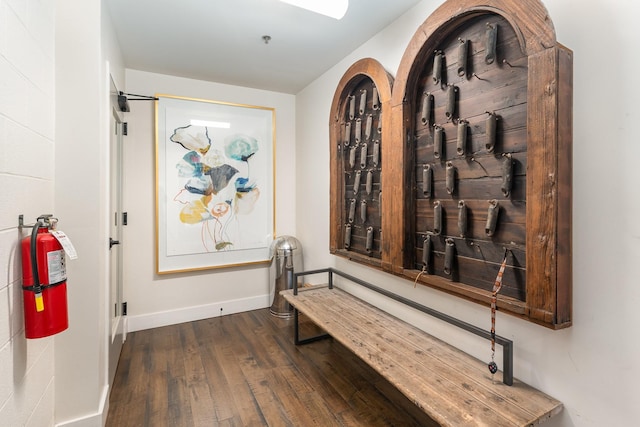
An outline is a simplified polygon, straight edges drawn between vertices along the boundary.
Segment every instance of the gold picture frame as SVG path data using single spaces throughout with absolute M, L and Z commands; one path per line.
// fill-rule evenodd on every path
M 156 142 L 156 273 L 163 274 L 269 262 L 269 247 L 275 235 L 275 172 L 274 162 L 275 140 L 275 108 L 156 94 L 155 108 Z

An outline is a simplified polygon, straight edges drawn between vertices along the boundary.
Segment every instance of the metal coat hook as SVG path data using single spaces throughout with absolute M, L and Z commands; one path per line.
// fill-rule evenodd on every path
M 445 108 L 445 115 L 449 120 L 453 120 L 454 116 L 456 113 L 456 92 L 458 91 L 458 87 L 450 83 L 447 87 L 447 102 Z
M 489 176 L 489 174 L 486 168 L 474 157 L 473 156 L 470 160 L 473 162 L 477 163 L 483 170 L 485 172 L 485 176 Z
M 461 238 L 465 238 L 467 233 L 468 226 L 467 219 L 468 218 L 467 213 L 467 208 L 466 204 L 464 200 L 460 200 L 458 203 L 458 225 L 459 235 Z
M 435 124 L 434 129 L 434 158 L 439 159 L 442 157 L 443 144 L 444 138 L 443 131 L 444 133 L 443 127 Z
M 485 111 L 488 115 L 485 121 L 485 131 L 486 137 L 485 146 L 486 150 L 490 153 L 494 151 L 496 140 L 496 136 L 497 122 L 498 118 L 495 112 Z
M 502 63 L 507 65 L 511 68 L 521 68 L 520 66 L 514 65 L 509 62 L 505 59 L 504 60 L 503 58 Z
M 465 156 L 466 152 L 467 141 L 468 127 L 468 121 L 464 119 L 457 119 L 457 138 L 456 151 L 458 156 Z
M 436 235 L 440 235 L 442 231 L 442 206 L 440 201 L 439 200 L 434 202 L 433 208 L 434 214 L 434 229 L 433 234 Z
M 495 61 L 496 57 L 497 34 L 498 30 L 498 24 L 486 23 L 486 34 L 485 59 L 485 63 L 491 64 Z
M 345 227 L 344 246 L 347 249 L 349 249 L 351 245 L 351 241 L 352 227 L 350 224 L 346 224 Z
M 367 229 L 365 250 L 369 253 L 371 253 L 372 252 L 374 236 L 373 235 L 374 229 L 370 225 Z
M 460 38 L 458 38 L 459 43 L 458 50 L 458 63 L 457 72 L 458 76 L 462 77 L 467 74 L 468 50 L 468 40 Z
M 435 50 L 434 53 L 432 75 L 433 73 L 433 82 L 436 84 L 440 84 L 442 80 L 442 67 L 444 52 L 440 50 Z
M 431 236 L 428 232 L 424 237 L 423 244 L 423 254 L 422 259 L 423 269 L 428 275 L 432 269 L 431 261 L 432 255 L 431 257 L 432 247 Z
M 445 255 L 443 271 L 445 275 L 452 276 L 455 260 L 455 255 L 456 251 L 455 242 L 452 238 L 446 238 L 445 241 Z

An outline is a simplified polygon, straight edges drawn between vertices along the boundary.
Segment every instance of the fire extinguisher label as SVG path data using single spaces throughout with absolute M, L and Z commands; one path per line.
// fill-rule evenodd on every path
M 54 236 L 59 242 L 71 260 L 77 259 L 77 254 L 76 250 L 68 236 L 64 232 L 60 230 L 49 230 L 50 234 Z
M 48 272 L 48 284 L 53 284 L 61 282 L 66 280 L 65 252 L 64 250 L 58 250 L 58 251 L 47 252 Z

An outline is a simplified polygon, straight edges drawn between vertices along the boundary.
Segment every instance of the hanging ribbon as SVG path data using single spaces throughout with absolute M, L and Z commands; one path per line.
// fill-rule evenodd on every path
M 494 360 L 495 356 L 495 319 L 497 304 L 497 296 L 502 286 L 503 275 L 506 267 L 508 249 L 505 249 L 504 256 L 493 287 L 491 301 L 491 361 L 488 365 L 489 370 L 493 376 L 498 371 L 498 367 Z

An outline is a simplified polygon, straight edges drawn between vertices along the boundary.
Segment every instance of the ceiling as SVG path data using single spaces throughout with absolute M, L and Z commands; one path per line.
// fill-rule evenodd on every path
M 105 0 L 110 11 L 126 68 L 287 93 L 295 94 L 374 35 L 422 0 L 351 0 L 345 17 L 339 21 L 274 0 Z M 268 44 L 262 38 L 266 35 L 272 37 Z

